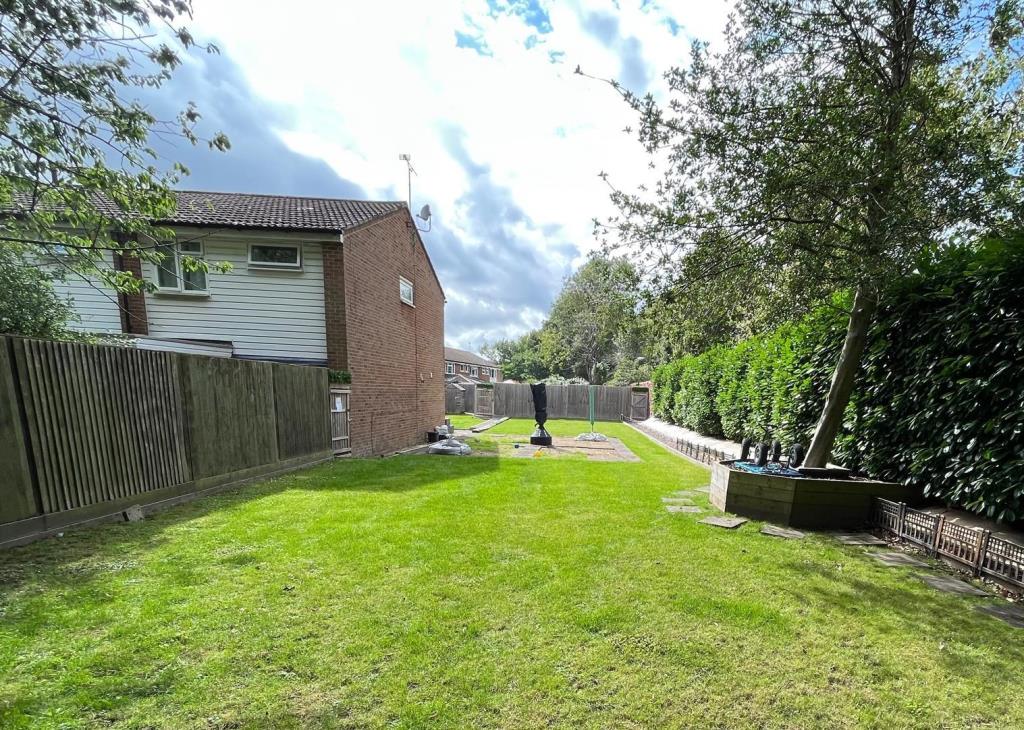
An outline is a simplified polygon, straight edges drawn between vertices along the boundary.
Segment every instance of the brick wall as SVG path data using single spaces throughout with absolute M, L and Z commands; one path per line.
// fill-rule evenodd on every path
M 349 370 L 346 328 L 346 302 L 344 260 L 344 246 L 339 243 L 323 245 L 323 255 L 326 341 L 329 369 Z
M 343 250 L 347 360 L 352 377 L 351 416 L 352 449 L 355 456 L 388 453 L 426 441 L 426 432 L 444 421 L 444 304 L 442 291 L 434 276 L 425 249 L 405 209 L 345 236 Z M 405 304 L 399 298 L 399 276 L 414 282 L 415 307 Z
M 147 312 L 144 293 L 140 291 L 139 293 L 123 294 L 118 295 L 121 311 L 121 327 L 123 333 L 146 335 L 149 333 Z M 132 273 L 139 280 L 143 280 L 141 262 L 137 256 L 129 255 L 115 254 L 115 267 L 119 270 Z

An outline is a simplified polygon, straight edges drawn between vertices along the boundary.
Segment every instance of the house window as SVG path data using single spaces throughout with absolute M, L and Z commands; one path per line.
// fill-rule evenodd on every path
M 403 277 L 399 277 L 400 291 L 400 297 L 401 301 L 411 306 L 414 306 L 414 287 L 411 281 L 408 280 Z
M 446 374 L 455 374 L 455 368 L 454 363 L 446 362 L 445 366 L 445 370 Z
M 477 366 L 473 366 L 472 365 L 470 374 L 475 377 L 478 376 L 478 370 Z
M 468 372 L 468 366 L 464 364 L 460 364 L 459 368 L 461 373 L 462 372 Z
M 297 244 L 250 244 L 248 263 L 250 267 L 259 268 L 273 268 L 298 270 L 302 267 L 301 252 L 301 246 Z
M 162 291 L 188 293 L 208 293 L 207 272 L 200 270 L 190 270 L 189 259 L 203 259 L 203 244 L 198 240 L 178 243 L 166 243 L 157 245 L 154 250 L 161 255 L 162 259 L 157 266 L 157 288 Z

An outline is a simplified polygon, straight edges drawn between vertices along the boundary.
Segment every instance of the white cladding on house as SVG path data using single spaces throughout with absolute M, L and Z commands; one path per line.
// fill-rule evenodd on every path
M 212 265 L 222 262 L 230 263 L 233 269 L 224 273 L 208 272 L 208 294 L 158 292 L 145 294 L 150 337 L 232 342 L 234 355 L 243 357 L 327 361 L 322 243 L 303 241 L 284 235 L 239 234 L 213 235 L 203 238 L 203 258 Z M 279 270 L 249 266 L 249 243 L 272 244 L 276 242 L 302 244 L 302 270 Z M 143 276 L 149 281 L 156 282 L 156 266 L 144 261 Z M 179 234 L 179 240 L 187 239 L 188 234 Z
M 68 322 L 69 329 L 85 332 L 108 334 L 116 334 L 122 331 L 119 301 L 116 293 L 102 285 L 96 277 L 83 277 L 56 264 L 47 268 L 64 276 L 64 281 L 54 281 L 54 290 L 59 297 L 71 299 L 78 319 Z M 112 254 L 106 254 L 101 267 L 113 269 Z

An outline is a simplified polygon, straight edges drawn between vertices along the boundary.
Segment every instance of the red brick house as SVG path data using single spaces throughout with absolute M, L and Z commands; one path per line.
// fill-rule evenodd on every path
M 447 381 L 460 383 L 501 382 L 501 364 L 468 351 L 450 347 L 444 347 L 445 377 Z
M 444 293 L 406 203 L 180 191 L 176 214 L 160 224 L 175 230 L 175 240 L 161 244 L 166 259 L 158 266 L 135 258 L 113 256 L 109 265 L 135 273 L 156 285 L 156 292 L 113 297 L 90 282 L 70 282 L 64 286 L 82 320 L 77 327 L 90 332 L 131 334 L 140 348 L 324 366 L 351 374 L 351 450 L 357 456 L 393 452 L 425 441 L 426 433 L 444 420 Z M 180 263 L 186 255 L 231 264 L 230 271 L 188 272 Z

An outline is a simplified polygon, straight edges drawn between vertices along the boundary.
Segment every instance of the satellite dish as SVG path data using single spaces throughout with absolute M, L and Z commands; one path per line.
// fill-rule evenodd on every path
M 432 215 L 431 210 L 429 205 L 424 205 L 419 212 L 418 217 L 425 221 L 429 221 Z

